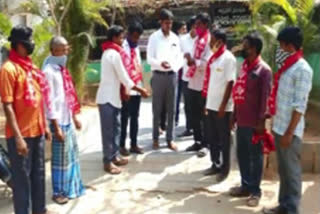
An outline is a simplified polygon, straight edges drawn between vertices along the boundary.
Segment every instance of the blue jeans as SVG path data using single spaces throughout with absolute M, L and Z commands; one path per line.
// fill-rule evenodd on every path
M 14 207 L 15 214 L 29 214 L 31 206 L 32 204 L 32 213 L 46 213 L 45 180 L 45 169 L 44 146 L 45 140 L 43 136 L 32 138 L 26 138 L 25 140 L 27 144 L 29 152 L 26 158 L 17 154 L 15 138 L 11 138 L 7 139 L 8 152 L 11 165 L 12 169 L 13 197 Z
M 254 129 L 249 127 L 238 127 L 237 132 L 237 154 L 241 177 L 241 187 L 248 191 L 253 195 L 261 197 L 261 192 L 260 185 L 262 177 L 263 169 L 263 156 L 262 145 L 263 144 L 259 143 L 255 145 L 252 142 L 252 138 L 254 133 Z
M 302 185 L 301 174 L 302 172 L 300 159 L 302 143 L 301 139 L 295 135 L 289 147 L 285 149 L 280 147 L 280 142 L 281 136 L 275 133 L 275 140 L 277 156 L 279 177 L 280 177 L 279 202 L 280 206 L 286 209 L 289 214 L 299 214 L 299 208 L 301 197 L 301 191 Z
M 101 127 L 102 138 L 103 148 L 103 163 L 106 164 L 110 164 L 113 159 L 117 157 L 119 153 L 120 133 L 121 129 L 120 124 L 120 109 L 117 108 L 113 106 L 109 103 L 106 104 L 100 105 L 99 106 L 100 119 Z

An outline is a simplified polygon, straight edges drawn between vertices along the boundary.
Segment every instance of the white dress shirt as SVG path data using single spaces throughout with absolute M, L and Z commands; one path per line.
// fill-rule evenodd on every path
M 122 59 L 119 53 L 113 49 L 109 49 L 103 52 L 101 63 L 101 78 L 97 94 L 96 100 L 97 104 L 106 104 L 108 103 L 115 107 L 120 109 L 122 106 L 121 102 L 120 89 L 121 84 L 123 84 L 129 92 L 133 88 L 135 84 L 130 78 L 123 64 Z
M 131 60 L 131 49 L 129 44 L 127 40 L 127 38 L 123 43 L 123 47 L 125 51 Z M 136 54 L 138 63 L 141 67 L 142 69 L 141 61 L 142 63 L 141 56 L 139 47 L 138 45 L 135 49 Z M 131 97 L 132 96 L 139 96 L 140 94 L 139 92 L 132 90 L 130 92 Z M 141 81 L 136 85 L 141 86 L 142 86 L 142 82 Z
M 182 51 L 183 55 L 187 53 L 189 53 L 192 57 L 193 53 L 193 50 L 194 44 L 196 40 L 196 37 L 192 38 L 190 34 L 190 33 L 187 34 L 182 36 L 180 40 L 181 46 Z M 186 59 L 184 59 L 183 72 L 182 80 L 188 82 L 189 80 L 189 79 L 186 75 L 187 72 L 189 68 L 188 64 Z
M 191 78 L 190 78 L 188 87 L 193 90 L 198 91 L 202 91 L 203 87 L 205 72 L 207 64 L 208 58 L 212 53 L 211 49 L 210 48 L 210 35 L 209 37 L 205 49 L 201 55 L 200 59 L 195 59 L 195 64 L 196 62 L 197 69 L 193 77 Z M 192 58 L 196 47 L 196 43 L 195 42 L 193 47 L 192 54 Z
M 64 82 L 60 66 L 52 64 L 48 64 L 44 67 L 43 72 L 44 72 L 49 84 L 50 89 L 50 93 L 49 97 L 52 105 L 51 106 L 51 111 L 46 111 L 47 119 L 50 120 L 57 120 L 58 124 L 61 125 L 67 125 L 71 124 L 72 113 L 68 105 L 66 98 L 64 87 Z
M 177 72 L 183 65 L 183 56 L 181 51 L 179 37 L 172 32 L 170 32 L 168 36 L 164 35 L 161 29 L 152 34 L 149 39 L 147 49 L 147 61 L 151 66 L 151 71 L 156 71 L 154 70 L 166 72 L 171 71 Z M 161 63 L 167 61 L 171 67 L 168 69 L 164 69 L 161 65 Z
M 227 85 L 231 81 L 235 81 L 237 72 L 237 63 L 236 59 L 232 53 L 227 49 L 223 54 L 210 65 L 210 78 L 208 87 L 208 91 L 206 107 L 207 109 L 215 111 L 219 111 L 220 106 L 223 100 Z M 227 112 L 232 112 L 234 107 L 233 101 L 231 97 L 230 97 L 225 110 Z

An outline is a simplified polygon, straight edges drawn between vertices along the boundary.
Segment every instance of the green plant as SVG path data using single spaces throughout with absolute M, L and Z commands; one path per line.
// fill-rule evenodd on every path
M 49 49 L 49 43 L 52 37 L 52 29 L 54 25 L 52 19 L 45 19 L 39 24 L 33 27 L 34 32 L 33 36 L 36 46 L 36 47 L 33 54 L 32 55 L 33 61 L 40 69 L 44 60 L 48 55 L 50 50 Z
M 3 44 L 7 43 L 7 39 L 9 35 L 12 28 L 12 25 L 10 20 L 8 16 L 2 13 L 0 13 L 0 47 Z
M 261 14 L 261 8 L 266 4 L 272 4 L 278 6 L 282 10 L 283 14 L 273 14 L 266 20 L 270 23 L 265 23 L 261 19 L 261 23 L 264 28 L 269 29 L 272 34 L 286 26 L 292 25 L 293 26 L 298 26 L 302 29 L 304 37 L 304 41 L 303 48 L 306 55 L 313 53 L 320 50 L 320 22 L 315 21 L 314 17 L 317 15 L 315 13 L 316 9 L 314 0 L 298 0 L 294 1 L 284 0 L 253 0 L 251 6 L 253 14 Z M 278 25 L 281 26 L 277 29 L 273 29 L 269 24 L 274 25 Z M 274 17 L 278 17 L 278 19 L 274 19 Z
M 108 25 L 101 15 L 100 12 L 106 9 L 106 7 L 109 3 L 109 0 L 102 0 L 98 1 L 94 0 L 46 0 L 47 5 L 50 14 L 43 13 L 42 5 L 36 0 L 30 0 L 22 5 L 22 8 L 28 12 L 40 16 L 44 19 L 52 19 L 53 24 L 51 32 L 55 35 L 61 35 L 67 38 L 72 48 L 72 50 L 69 56 L 68 65 L 74 79 L 78 94 L 82 97 L 85 71 L 90 47 L 95 45 L 94 32 L 93 32 L 95 24 L 99 24 L 107 27 Z
M 280 30 L 287 26 L 298 26 L 303 30 L 304 40 L 303 49 L 306 56 L 316 52 L 320 51 L 320 19 L 315 17 L 319 16 L 316 12 L 317 8 L 315 6 L 314 0 L 252 0 L 249 2 L 252 13 L 252 24 L 250 27 L 242 25 L 236 27 L 236 31 L 238 32 L 238 36 L 242 36 L 249 31 L 254 30 L 258 30 L 263 36 L 265 45 L 263 53 L 264 58 L 272 68 L 274 70 L 276 70 L 275 59 L 275 53 L 277 46 L 276 38 Z

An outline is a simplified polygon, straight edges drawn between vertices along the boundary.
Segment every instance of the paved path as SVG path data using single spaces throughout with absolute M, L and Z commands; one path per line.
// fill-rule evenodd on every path
M 214 177 L 203 177 L 201 172 L 210 165 L 208 157 L 199 160 L 195 155 L 183 152 L 186 147 L 192 143 L 192 139 L 188 138 L 178 141 L 180 152 L 174 153 L 164 148 L 158 151 L 151 151 L 151 105 L 148 101 L 142 105 L 141 113 L 139 142 L 147 151 L 143 156 L 130 156 L 130 163 L 125 169 L 124 173 L 118 176 L 111 176 L 103 172 L 102 165 L 100 130 L 97 109 L 85 109 L 82 116 L 85 122 L 83 134 L 79 134 L 80 140 L 81 159 L 83 179 L 88 188 L 86 195 L 77 200 L 70 201 L 67 205 L 59 206 L 50 201 L 51 195 L 50 167 L 47 163 L 47 200 L 49 209 L 57 211 L 62 214 L 156 214 L 174 213 L 195 214 L 248 214 L 261 213 L 262 206 L 270 206 L 276 202 L 278 185 L 277 180 L 264 180 L 262 185 L 263 193 L 262 205 L 254 209 L 246 208 L 244 199 L 232 199 L 226 193 L 229 188 L 239 183 L 239 175 L 235 165 L 235 159 L 232 172 L 227 180 L 220 184 L 215 184 Z M 303 214 L 320 214 L 319 194 L 320 188 L 320 176 L 310 175 L 305 175 L 303 186 Z M 12 214 L 12 204 L 10 196 L 1 194 L 4 190 L 0 183 L 0 214 Z M 183 128 L 179 127 L 176 132 L 181 132 Z

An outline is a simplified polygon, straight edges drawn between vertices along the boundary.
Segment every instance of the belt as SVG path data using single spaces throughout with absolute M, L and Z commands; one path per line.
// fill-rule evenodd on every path
M 176 73 L 173 71 L 161 71 L 155 70 L 154 73 L 162 75 L 172 75 Z

